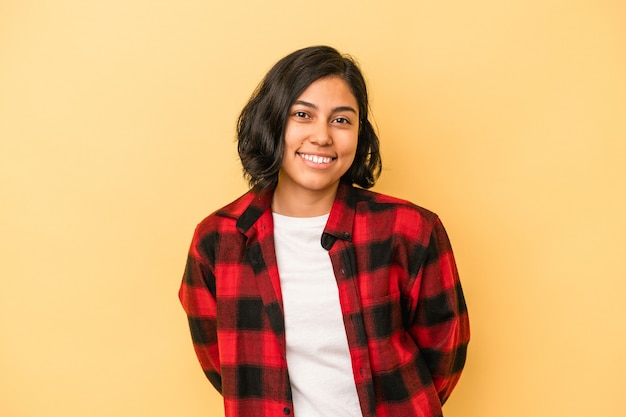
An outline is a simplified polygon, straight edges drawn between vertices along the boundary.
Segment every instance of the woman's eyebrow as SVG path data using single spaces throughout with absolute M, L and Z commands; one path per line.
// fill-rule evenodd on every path
M 342 112 L 346 111 L 351 112 L 355 114 L 358 114 L 356 110 L 353 107 L 349 106 L 340 106 L 332 109 L 332 113 Z M 315 104 L 301 100 L 297 100 L 294 104 L 295 105 L 300 105 L 317 110 L 318 110 L 318 108 Z

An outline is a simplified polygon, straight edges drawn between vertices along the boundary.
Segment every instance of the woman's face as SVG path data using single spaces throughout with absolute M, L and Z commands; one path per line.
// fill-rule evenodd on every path
M 341 78 L 332 76 L 317 80 L 310 85 L 297 99 L 290 109 L 285 131 L 285 149 L 282 164 L 278 178 L 278 188 L 293 195 L 301 195 L 303 191 L 309 193 L 335 192 L 341 178 L 351 166 L 354 160 L 358 142 L 359 124 L 358 104 L 347 83 Z

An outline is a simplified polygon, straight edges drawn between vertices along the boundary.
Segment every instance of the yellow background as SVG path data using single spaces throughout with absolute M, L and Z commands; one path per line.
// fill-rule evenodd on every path
M 219 416 L 222 402 L 204 377 L 195 358 L 177 292 L 192 231 L 197 221 L 246 190 L 233 142 L 236 116 L 261 78 L 276 60 L 299 47 L 327 43 L 358 57 L 370 85 L 374 117 L 380 133 L 385 169 L 376 190 L 406 198 L 439 213 L 448 229 L 455 250 L 471 314 L 473 335 L 465 374 L 445 409 L 446 417 L 626 416 L 626 277 L 624 263 L 626 248 L 626 3 L 620 0 L 336 1 L 299 2 L 120 0 L 0 0 L 0 233 L 0 415 L 10 417 Z

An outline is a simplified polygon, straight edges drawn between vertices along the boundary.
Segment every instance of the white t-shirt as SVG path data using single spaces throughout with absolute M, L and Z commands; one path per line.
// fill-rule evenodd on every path
M 284 308 L 288 371 L 293 394 L 294 412 L 298 417 L 362 417 L 351 363 L 351 359 L 340 304 L 337 285 L 328 253 L 321 245 L 321 238 L 328 216 L 305 218 L 289 217 L 273 213 L 275 246 Z

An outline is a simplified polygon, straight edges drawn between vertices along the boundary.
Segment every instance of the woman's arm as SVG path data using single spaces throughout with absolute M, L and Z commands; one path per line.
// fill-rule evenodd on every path
M 199 247 L 201 240 L 204 247 L 207 242 L 206 237 L 201 239 L 197 229 L 189 253 L 182 283 L 179 292 L 179 298 L 187 315 L 194 348 L 204 373 L 216 389 L 221 393 L 222 387 L 217 339 L 216 302 L 215 291 L 215 278 L 209 259 Z
M 410 321 L 407 330 L 419 346 L 431 374 L 442 404 L 446 401 L 459 379 L 466 360 L 466 352 L 470 336 L 468 314 L 451 246 L 446 232 L 440 220 L 436 219 L 425 255 L 420 262 L 419 271 L 410 294 Z

